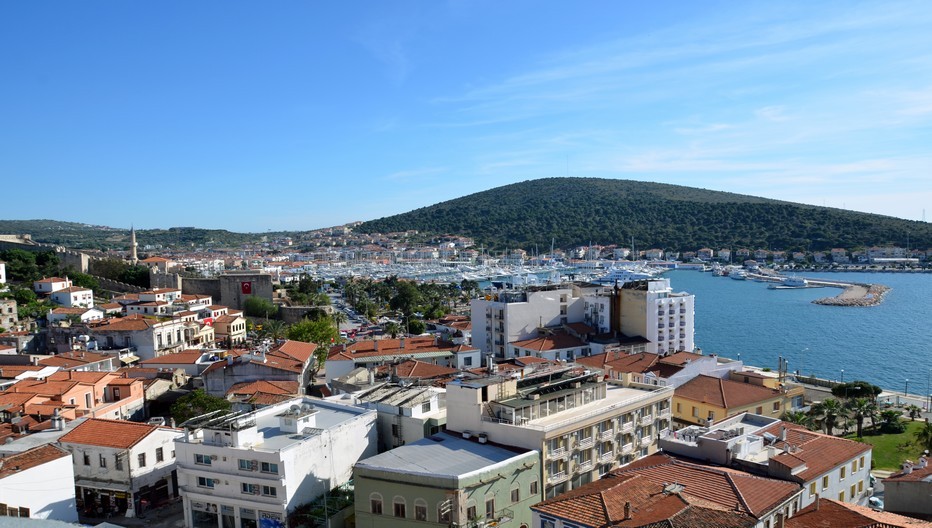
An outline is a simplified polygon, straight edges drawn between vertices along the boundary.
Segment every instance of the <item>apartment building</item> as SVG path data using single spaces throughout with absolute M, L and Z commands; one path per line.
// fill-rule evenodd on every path
M 351 478 L 353 465 L 360 460 L 376 454 L 376 412 L 355 407 L 308 398 L 297 398 L 249 412 L 211 413 L 190 420 L 182 425 L 185 434 L 174 442 L 177 458 L 178 481 L 183 499 L 185 526 L 192 528 L 236 528 L 283 527 L 294 509 L 344 484 Z
M 19 452 L 0 456 L 0 518 L 10 517 L 55 520 L 70 523 L 77 523 L 78 519 L 75 497 L 74 475 L 71 457 L 68 452 L 52 444 L 46 444 Z
M 349 396 L 349 400 L 359 407 L 378 411 L 378 426 L 379 452 L 383 452 L 415 442 L 426 437 L 440 432 L 446 426 L 446 411 L 445 390 L 433 387 L 404 386 L 396 384 L 383 383 Z
M 535 369 L 528 369 L 521 375 L 492 373 L 486 378 L 457 380 L 447 385 L 447 425 L 449 430 L 484 436 L 491 442 L 541 451 L 543 458 L 543 493 L 549 498 L 597 479 L 614 468 L 655 452 L 658 438 L 670 430 L 672 388 L 633 384 L 626 385 L 606 382 L 602 372 L 575 364 L 538 363 Z
M 641 335 L 649 341 L 645 351 L 662 355 L 671 354 L 678 351 L 691 351 L 695 349 L 694 338 L 695 296 L 684 292 L 674 292 L 668 279 L 664 278 L 630 282 L 622 285 L 618 293 L 620 298 L 617 330 L 626 335 Z

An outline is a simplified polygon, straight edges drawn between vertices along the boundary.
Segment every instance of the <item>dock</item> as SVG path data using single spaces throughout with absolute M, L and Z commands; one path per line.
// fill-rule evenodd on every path
M 874 306 L 880 304 L 886 294 L 890 291 L 889 287 L 879 284 L 857 283 L 819 279 L 804 278 L 808 283 L 807 287 L 822 287 L 841 288 L 842 292 L 836 296 L 817 299 L 811 302 L 815 304 L 829 306 L 842 306 L 861 307 Z M 780 283 L 784 278 L 772 272 L 770 273 L 760 273 L 748 274 L 748 279 L 759 282 Z

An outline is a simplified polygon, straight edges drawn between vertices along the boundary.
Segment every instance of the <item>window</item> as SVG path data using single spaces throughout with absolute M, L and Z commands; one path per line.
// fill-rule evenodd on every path
M 511 501 L 512 503 L 516 503 L 520 501 L 520 487 L 516 487 L 511 490 Z
M 123 469 L 123 461 L 122 456 L 118 454 L 114 456 L 115 462 L 115 469 L 118 470 L 122 471 Z
M 851 472 L 853 475 L 853 473 L 857 472 L 857 462 L 856 460 L 851 463 Z
M 762 415 L 763 413 L 763 408 L 762 406 L 758 406 L 755 411 L 755 414 Z
M 252 470 L 252 465 L 250 460 L 243 459 L 239 459 L 238 462 L 238 468 L 239 470 L 248 471 Z
M 840 469 L 840 476 L 839 480 L 844 480 L 846 476 L 846 467 L 844 466 L 843 465 Z
M 277 488 L 273 486 L 269 486 L 263 485 L 262 488 L 262 495 L 266 496 L 275 497 L 277 496 Z
M 778 412 L 780 410 L 780 406 L 781 404 L 778 400 L 777 402 L 773 402 L 773 410 L 774 412 Z
M 555 528 L 556 525 L 555 520 L 541 517 L 541 528 Z
M 90 461 L 90 457 L 89 453 L 85 452 L 83 454 L 83 464 L 86 466 L 90 466 L 91 462 Z
M 211 465 L 212 461 L 210 455 L 200 454 L 195 454 L 195 464 L 202 465 Z
M 828 488 L 829 486 L 829 476 L 824 476 L 822 480 L 822 488 L 823 490 Z
M 859 462 L 859 466 L 862 470 L 865 466 L 865 457 L 863 456 L 861 456 Z
M 279 470 L 277 463 L 262 462 L 260 465 L 260 471 L 264 473 L 271 473 L 278 474 Z
M 214 488 L 215 483 L 214 479 L 205 477 L 197 477 L 197 485 L 200 487 L 210 488 Z
M 539 495 L 538 482 L 539 481 L 535 480 L 530 483 L 529 488 L 529 494 L 533 497 Z
M 431 411 L 431 402 L 429 401 L 422 404 L 422 406 L 421 411 L 426 413 Z
M 697 407 L 693 406 L 692 409 L 692 416 L 697 418 L 699 416 Z
M 475 505 L 471 505 L 467 507 L 467 519 L 471 520 L 476 519 L 478 518 L 477 513 L 477 509 Z
M 495 503 L 494 498 L 487 498 L 485 505 L 485 513 L 487 519 L 494 519 L 495 515 Z
M 472 357 L 468 356 L 464 357 L 464 366 L 472 366 Z
M 856 485 L 852 484 L 850 487 L 850 495 L 853 499 L 856 495 Z
M 441 523 L 449 523 L 451 520 L 451 514 L 452 506 L 450 501 L 443 501 L 438 506 L 438 521 Z
M 415 519 L 419 521 L 427 521 L 427 505 L 426 501 L 419 499 L 415 501 L 414 507 Z
M 259 494 L 259 485 L 255 484 L 243 483 L 241 485 L 241 493 L 246 494 L 251 494 L 255 495 Z
M 844 502 L 845 500 L 845 493 L 843 489 L 840 493 L 839 491 L 838 500 L 840 502 Z
M 138 465 L 140 468 L 146 466 L 146 454 L 144 453 L 140 453 L 137 458 L 138 458 Z
M 817 486 L 816 482 L 812 482 L 811 484 L 810 482 L 809 490 L 810 496 L 815 496 L 816 494 Z
M 402 518 L 406 518 L 406 507 L 404 499 L 397 496 L 393 501 L 393 513 L 395 517 Z
M 681 409 L 681 403 L 678 402 L 676 405 L 676 413 L 678 414 L 682 412 Z
M 864 483 L 863 481 L 859 481 L 858 484 L 858 491 L 859 493 L 863 492 L 864 487 Z
M 164 454 L 163 449 L 164 448 L 160 447 L 155 449 L 155 453 L 156 459 L 156 463 L 164 461 Z
M 371 494 L 370 497 L 370 513 L 377 515 L 382 515 L 383 511 L 382 497 L 377 494 Z
M 105 468 L 107 467 L 107 463 L 106 456 L 103 454 L 99 454 L 99 467 L 101 468 Z

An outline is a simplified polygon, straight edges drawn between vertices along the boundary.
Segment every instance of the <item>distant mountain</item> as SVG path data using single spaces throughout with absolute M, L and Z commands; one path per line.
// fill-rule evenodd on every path
M 129 229 L 51 220 L 0 220 L 0 234 L 31 234 L 33 239 L 39 242 L 64 246 L 79 249 L 125 249 L 129 247 Z M 247 243 L 258 241 L 269 234 L 252 234 L 236 233 L 224 230 L 213 230 L 190 227 L 175 227 L 166 229 L 137 230 L 137 242 L 141 245 L 161 245 L 165 247 L 201 247 L 209 245 L 220 247 L 238 246 Z
M 474 237 L 478 243 L 497 248 L 549 249 L 552 240 L 561 249 L 593 243 L 629 245 L 632 238 L 638 248 L 658 248 L 670 250 L 694 250 L 700 247 L 799 250 L 823 250 L 840 247 L 849 249 L 889 244 L 905 247 L 922 248 L 932 248 L 932 224 L 846 210 L 814 206 L 683 186 L 625 180 L 584 178 L 548 178 L 512 184 L 396 215 L 362 223 L 354 231 L 368 233 L 413 230 L 435 234 L 452 233 Z

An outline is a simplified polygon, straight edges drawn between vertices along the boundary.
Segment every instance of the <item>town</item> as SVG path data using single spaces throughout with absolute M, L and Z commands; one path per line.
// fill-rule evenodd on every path
M 168 248 L 139 242 L 134 229 L 124 250 L 85 252 L 36 243 L 29 235 L 0 235 L 0 312 L 0 516 L 96 525 L 243 528 L 298 526 L 456 526 L 460 527 L 743 526 L 766 528 L 823 526 L 844 516 L 848 526 L 928 526 L 932 513 L 931 423 L 921 400 L 879 401 L 880 388 L 865 382 L 810 379 L 780 367 L 773 369 L 702 351 L 695 341 L 696 295 L 675 290 L 661 269 L 672 266 L 783 270 L 821 269 L 923 271 L 932 251 L 893 247 L 806 253 L 758 249 L 698 249 L 692 253 L 598 245 L 538 253 L 515 249 L 492 256 L 467 237 L 451 235 L 424 240 L 415 232 L 360 236 L 349 225 L 311 232 L 306 240 L 274 239 L 243 247 Z M 896 434 L 912 435 L 891 462 L 870 439 Z

